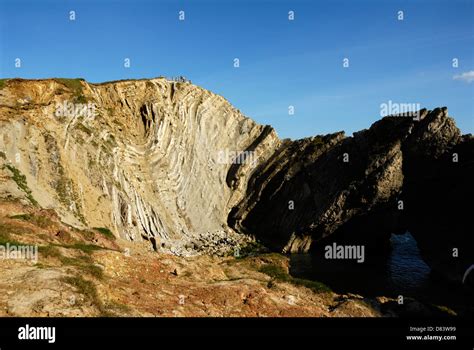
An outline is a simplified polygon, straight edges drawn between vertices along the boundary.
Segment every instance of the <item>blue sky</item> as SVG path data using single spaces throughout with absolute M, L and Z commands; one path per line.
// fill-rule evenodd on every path
M 195 83 L 223 96 L 244 113 L 258 122 L 274 126 L 281 137 L 298 138 L 344 130 L 349 134 L 368 127 L 380 117 L 380 105 L 389 101 L 400 103 L 419 103 L 421 107 L 447 106 L 463 133 L 474 133 L 474 81 L 468 82 L 474 73 L 474 1 L 442 0 L 283 1 L 222 1 L 188 0 L 148 1 L 76 0 L 50 1 L 0 0 L 0 78 L 81 77 L 93 82 L 132 78 L 184 75 Z M 178 21 L 179 10 L 185 10 L 185 21 Z M 131 68 L 124 68 L 124 58 L 131 58 Z M 399 21 L 396 15 L 399 10 L 404 11 L 404 21 Z M 69 21 L 70 10 L 76 11 L 76 21 Z M 289 10 L 295 11 L 295 20 L 288 21 Z M 22 68 L 15 68 L 15 58 L 21 58 Z M 295 115 L 288 115 L 289 105 L 295 106 Z M 234 68 L 234 58 L 240 58 L 240 68 Z M 349 68 L 343 68 L 343 58 L 349 58 Z M 452 67 L 453 58 L 459 59 L 459 68 Z M 465 73 L 464 79 L 452 79 Z

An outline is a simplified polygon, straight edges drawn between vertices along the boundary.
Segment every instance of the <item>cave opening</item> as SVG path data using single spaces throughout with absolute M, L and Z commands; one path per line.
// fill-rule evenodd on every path
M 327 259 L 324 253 L 324 248 L 338 241 L 345 245 L 350 244 L 363 244 L 362 241 L 350 242 L 341 235 L 337 235 L 319 245 L 319 249 L 314 249 L 308 254 L 293 254 L 290 258 L 290 273 L 296 277 L 317 280 L 326 284 L 338 293 L 354 293 L 369 296 L 377 296 L 381 295 L 395 297 L 401 294 L 414 297 L 424 293 L 430 284 L 430 267 L 423 261 L 415 239 L 410 233 L 400 234 L 390 234 L 389 239 L 389 246 L 382 249 L 370 246 L 365 250 L 367 255 L 363 264 L 353 259 Z
M 339 294 L 353 293 L 368 297 L 382 296 L 396 298 L 401 295 L 405 298 L 411 298 L 421 302 L 426 305 L 450 309 L 461 315 L 470 315 L 474 310 L 474 304 L 471 290 L 460 286 L 450 284 L 435 277 L 431 269 L 422 258 L 416 239 L 408 231 L 404 233 L 389 234 L 389 249 L 375 249 L 375 246 L 370 246 L 364 251 L 368 252 L 364 263 L 359 263 L 353 259 L 326 259 L 323 246 L 339 242 L 346 244 L 361 244 L 361 240 L 349 240 L 343 232 L 338 232 L 331 240 L 327 240 L 309 253 L 301 254 L 291 254 L 290 259 L 290 274 L 295 277 L 322 282 Z

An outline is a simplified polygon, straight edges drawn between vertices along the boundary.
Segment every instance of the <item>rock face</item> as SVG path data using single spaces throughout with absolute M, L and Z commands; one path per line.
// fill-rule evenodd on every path
M 390 234 L 410 231 L 417 241 L 423 257 L 433 270 L 454 281 L 461 281 L 464 273 L 474 260 L 474 224 L 468 213 L 472 208 L 468 200 L 474 196 L 472 182 L 474 176 L 473 137 L 462 136 L 445 108 L 430 111 L 422 110 L 418 120 L 404 116 L 387 117 L 373 124 L 370 129 L 355 133 L 353 137 L 344 138 L 342 133 L 302 140 L 284 144 L 269 161 L 261 166 L 261 171 L 251 177 L 249 187 L 252 191 L 231 213 L 229 221 L 232 226 L 255 234 L 270 246 L 286 252 L 303 252 L 321 247 L 330 241 L 364 244 L 369 257 L 383 254 L 388 247 Z
M 368 255 L 384 254 L 390 234 L 410 231 L 416 239 L 424 257 L 434 270 L 459 282 L 464 272 L 474 261 L 473 223 L 469 216 L 472 206 L 468 204 L 473 195 L 474 143 L 472 136 L 462 136 L 445 108 L 420 112 L 419 120 L 404 116 L 387 117 L 348 138 L 342 132 L 293 141 L 279 139 L 272 127 L 259 125 L 244 116 L 223 98 L 189 83 L 157 79 L 91 84 L 81 80 L 54 79 L 33 81 L 9 79 L 0 90 L 0 197 L 18 198 L 41 207 L 55 209 L 64 222 L 75 226 L 108 227 L 117 235 L 132 241 L 148 240 L 150 248 L 180 255 L 191 255 L 199 253 L 223 254 L 256 238 L 271 248 L 285 252 L 306 252 L 334 240 L 366 244 Z
M 47 80 L 35 81 L 9 80 L 6 87 L 0 91 L 0 149 L 3 153 L 3 163 L 10 164 L 24 174 L 33 197 L 41 206 L 56 209 L 66 222 L 74 225 L 101 226 L 109 227 L 120 236 L 132 240 L 148 239 L 154 249 L 163 248 L 179 254 L 189 254 L 194 246 L 210 249 L 222 241 L 237 243 L 246 237 L 237 235 L 226 226 L 228 212 L 233 204 L 239 202 L 245 193 L 246 177 L 252 171 L 250 162 L 230 173 L 231 164 L 225 156 L 251 147 L 263 161 L 272 154 L 280 142 L 273 129 L 259 125 L 245 117 L 223 98 L 191 84 L 175 82 L 160 78 L 151 80 L 127 81 L 96 85 L 77 80 Z M 75 105 L 94 103 L 95 109 L 91 115 L 76 113 L 57 113 L 65 103 Z M 18 192 L 11 182 L 0 185 L 5 193 Z M 9 169 L 3 169 L 4 176 L 11 175 Z
M 461 281 L 465 272 L 474 262 L 474 223 L 470 216 L 472 212 L 472 198 L 474 198 L 474 138 L 470 135 L 461 136 L 452 119 L 447 117 L 446 109 L 427 117 L 407 141 L 406 148 L 407 155 L 404 167 L 406 178 L 403 189 L 403 193 L 409 206 L 405 214 L 402 225 L 412 232 L 417 241 L 424 259 L 434 271 L 440 273 L 443 277 L 455 281 Z

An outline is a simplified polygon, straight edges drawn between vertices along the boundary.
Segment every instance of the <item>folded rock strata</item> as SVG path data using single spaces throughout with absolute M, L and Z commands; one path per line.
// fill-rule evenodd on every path
M 189 83 L 157 78 L 149 80 L 133 80 L 94 84 L 79 80 L 52 79 L 42 80 L 8 79 L 0 90 L 0 197 L 15 198 L 57 211 L 64 222 L 75 226 L 108 227 L 117 235 L 132 241 L 146 239 L 152 249 L 168 251 L 178 255 L 191 255 L 199 253 L 223 254 L 256 238 L 274 249 L 285 252 L 307 252 L 332 239 L 366 244 L 370 252 L 384 251 L 390 234 L 410 231 L 415 237 L 426 260 L 436 271 L 457 281 L 468 266 L 473 263 L 473 224 L 469 217 L 471 209 L 474 147 L 471 135 L 462 136 L 445 108 L 421 112 L 420 120 L 402 116 L 386 117 L 348 138 L 341 132 L 294 141 L 280 140 L 271 127 L 259 125 L 243 115 L 222 97 Z M 58 115 L 58 109 L 68 103 L 78 105 L 90 103 L 94 106 L 93 115 Z M 453 258 L 453 248 L 459 249 L 458 258 Z

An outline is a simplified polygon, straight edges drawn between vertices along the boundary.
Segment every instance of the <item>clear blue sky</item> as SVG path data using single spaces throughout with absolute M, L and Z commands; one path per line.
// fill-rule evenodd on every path
M 273 125 L 281 137 L 297 138 L 343 130 L 348 133 L 369 127 L 380 115 L 380 105 L 389 100 L 401 103 L 418 103 L 423 107 L 447 106 L 463 133 L 474 133 L 474 81 L 468 82 L 474 73 L 474 1 L 442 0 L 285 1 L 210 1 L 190 0 L 148 1 L 74 0 L 50 1 L 0 0 L 0 78 L 81 77 L 93 82 L 132 78 L 184 75 L 195 83 L 223 96 L 244 113 L 258 122 Z M 178 21 L 179 10 L 185 10 L 186 21 Z M 76 11 L 76 21 L 69 21 L 69 10 Z M 22 58 L 22 68 L 15 68 L 15 58 Z M 233 68 L 233 58 L 240 58 L 240 68 Z M 459 68 L 452 68 L 452 58 L 459 58 Z M 295 106 L 295 115 L 288 116 L 288 105 Z M 131 67 L 127 69 L 123 65 L 125 58 L 131 58 Z M 288 21 L 289 10 L 295 11 L 295 21 Z M 397 21 L 398 10 L 404 11 L 404 21 Z M 347 56 L 350 68 L 343 68 L 342 61 Z M 452 79 L 465 73 L 464 79 Z

